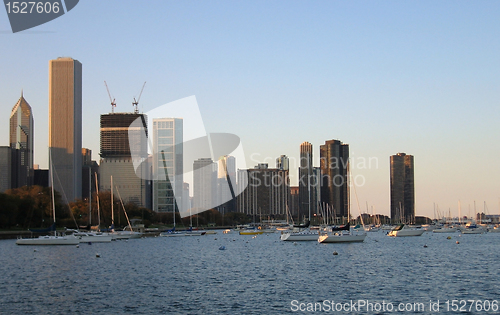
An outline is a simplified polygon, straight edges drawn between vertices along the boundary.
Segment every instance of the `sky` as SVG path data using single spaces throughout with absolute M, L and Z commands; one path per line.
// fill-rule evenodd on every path
M 416 214 L 434 217 L 435 207 L 442 213 L 457 216 L 460 202 L 462 216 L 484 209 L 490 214 L 500 214 L 499 120 L 500 86 L 500 1 L 194 1 L 82 0 L 73 10 L 50 22 L 19 33 L 12 34 L 5 10 L 0 10 L 0 108 L 4 122 L 0 123 L 1 145 L 8 145 L 8 118 L 22 91 L 32 108 L 35 122 L 35 163 L 46 169 L 48 162 L 48 61 L 63 56 L 70 56 L 83 64 L 83 146 L 91 149 L 95 160 L 99 159 L 99 116 L 111 110 L 104 80 L 117 103 L 116 112 L 131 112 L 133 98 L 139 96 L 143 82 L 147 82 L 140 100 L 139 109 L 146 112 L 166 103 L 195 95 L 207 132 L 227 132 L 240 136 L 248 167 L 266 161 L 273 167 L 277 156 L 284 154 L 291 158 L 291 182 L 296 185 L 300 143 L 306 141 L 313 143 L 315 166 L 319 166 L 319 146 L 327 140 L 336 139 L 349 144 L 353 175 L 361 178 L 355 192 L 351 191 L 351 211 L 355 214 L 373 208 L 376 213 L 390 215 L 390 184 L 389 157 L 401 151 L 415 156 L 415 180 Z M 372 166 L 362 164 L 371 158 Z

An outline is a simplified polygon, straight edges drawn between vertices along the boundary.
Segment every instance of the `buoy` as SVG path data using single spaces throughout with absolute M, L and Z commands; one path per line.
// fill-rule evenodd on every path
M 456 241 L 456 244 L 460 244 L 459 241 Z
M 96 253 L 96 257 L 99 258 L 100 258 L 100 254 L 98 253 Z
M 338 252 L 334 251 L 333 254 L 334 255 L 338 255 Z
M 422 247 L 427 248 L 428 246 L 426 244 Z
M 448 236 L 447 239 L 451 239 L 451 236 Z

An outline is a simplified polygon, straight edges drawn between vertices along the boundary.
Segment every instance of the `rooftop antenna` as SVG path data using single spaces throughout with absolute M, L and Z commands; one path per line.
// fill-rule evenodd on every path
M 139 101 L 143 91 L 144 87 L 146 83 L 146 80 L 143 85 L 140 93 L 137 100 L 136 100 L 134 96 L 134 102 L 132 102 L 132 105 L 135 106 L 134 113 L 137 114 L 139 113 L 138 107 Z
M 113 100 L 110 94 L 109 89 L 107 85 L 106 81 L 104 81 L 107 91 L 110 101 L 112 108 L 112 113 L 114 113 L 114 107 L 116 107 L 116 103 L 114 97 Z

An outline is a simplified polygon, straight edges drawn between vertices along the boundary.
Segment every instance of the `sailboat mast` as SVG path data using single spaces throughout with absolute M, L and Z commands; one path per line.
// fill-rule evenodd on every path
M 98 231 L 100 228 L 100 212 L 99 195 L 99 191 L 97 177 L 97 171 L 95 174 L 96 192 L 97 211 L 98 219 Z
M 56 221 L 55 208 L 55 200 L 54 191 L 53 172 L 53 167 L 51 155 L 50 153 L 50 157 L 49 155 L 51 165 L 50 170 L 51 188 L 52 207 L 53 213 L 53 223 L 55 226 Z M 57 233 L 56 230 L 54 228 L 54 234 L 56 237 Z
M 88 176 L 89 182 L 89 199 L 89 226 L 91 226 L 91 215 L 92 217 L 91 208 L 92 195 L 91 190 L 91 167 L 89 167 L 89 172 Z
M 113 178 L 111 174 L 111 221 L 113 230 L 114 228 L 114 219 L 113 202 L 114 204 L 113 197 Z
M 458 204 L 459 218 L 459 224 L 461 224 L 461 204 L 459 199 Z

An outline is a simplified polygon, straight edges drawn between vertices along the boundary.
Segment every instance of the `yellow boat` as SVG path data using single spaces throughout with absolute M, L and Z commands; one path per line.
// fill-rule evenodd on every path
M 257 235 L 262 234 L 265 232 L 261 230 L 253 229 L 255 230 L 245 230 L 239 231 L 239 234 L 242 235 Z

